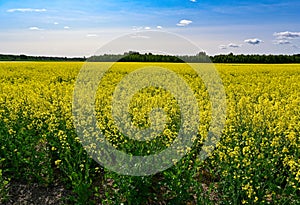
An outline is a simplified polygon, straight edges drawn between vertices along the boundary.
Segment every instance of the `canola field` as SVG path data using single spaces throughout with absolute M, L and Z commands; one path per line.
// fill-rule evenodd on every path
M 124 109 L 128 109 L 129 126 L 144 130 L 156 124 L 162 132 L 143 140 L 130 138 L 130 133 L 122 133 L 112 115 L 113 105 L 123 108 L 121 103 L 112 104 L 116 86 L 130 73 L 140 68 L 155 65 L 169 69 L 178 74 L 190 89 L 196 100 L 199 113 L 194 115 L 187 108 L 188 118 L 199 118 L 200 123 L 195 134 L 191 137 L 192 147 L 181 147 L 178 152 L 184 153 L 183 157 L 173 161 L 172 166 L 153 174 L 145 176 L 134 176 L 117 173 L 106 167 L 99 164 L 90 154 L 97 154 L 97 144 L 83 142 L 75 128 L 74 115 L 74 90 L 78 75 L 85 63 L 23 62 L 0 62 L 0 203 L 8 203 L 14 195 L 12 191 L 12 184 L 21 183 L 29 185 L 36 184 L 41 187 L 52 187 L 56 184 L 62 185 L 68 194 L 61 198 L 59 204 L 300 204 L 300 65 L 294 64 L 285 65 L 233 64 L 216 64 L 226 96 L 226 120 L 216 147 L 204 161 L 197 157 L 201 150 L 210 148 L 202 145 L 208 135 L 212 117 L 212 106 L 209 93 L 200 76 L 185 64 L 159 63 L 117 63 L 104 74 L 95 94 L 95 108 L 96 124 L 109 143 L 116 149 L 134 156 L 150 156 L 169 148 L 175 140 L 182 126 L 189 128 L 191 125 L 181 122 L 183 110 L 172 92 L 156 86 L 150 86 L 137 91 Z M 108 152 L 99 155 L 119 167 L 130 169 L 126 164 L 116 160 Z M 86 134 L 89 129 L 90 121 L 79 121 L 88 129 L 81 131 Z M 93 95 L 82 92 L 76 102 Z M 151 110 L 160 108 L 164 111 L 165 117 Z M 87 78 L 86 87 L 91 86 Z M 105 62 L 100 66 L 105 68 Z

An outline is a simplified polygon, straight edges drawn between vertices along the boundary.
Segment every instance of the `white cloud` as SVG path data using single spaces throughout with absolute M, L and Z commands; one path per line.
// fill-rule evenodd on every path
M 291 44 L 291 41 L 287 40 L 276 40 L 275 39 L 274 44 L 283 45 Z
M 252 38 L 254 39 L 247 39 L 243 42 L 253 45 L 257 45 L 261 43 L 263 43 L 263 41 L 257 38 Z
M 229 46 L 227 47 L 232 48 L 240 48 L 241 46 L 242 45 L 233 44 L 235 43 L 231 43 L 227 45 Z
M 162 29 L 162 26 L 158 26 L 155 28 L 159 29 Z
M 180 22 L 175 25 L 179 26 L 186 26 L 192 23 L 192 21 L 190 20 L 182 19 L 184 20 L 180 20 Z
M 60 24 L 57 22 L 52 23 L 55 25 L 56 25 Z
M 151 28 L 152 27 L 147 27 L 149 26 L 143 28 L 146 30 L 150 30 Z
M 96 34 L 87 34 L 86 37 L 98 37 L 98 35 Z
M 150 39 L 150 36 L 141 35 L 138 33 L 136 34 L 134 34 L 130 35 L 130 38 L 137 39 Z
M 198 1 L 196 0 L 189 0 L 194 3 Z
M 292 32 L 286 31 L 284 32 L 275 32 L 273 35 L 278 39 L 292 39 L 299 38 L 300 36 L 300 32 Z
M 232 43 L 227 44 L 229 45 L 220 45 L 219 48 L 225 50 L 223 49 L 232 48 L 239 48 L 243 45 L 240 44 L 240 45 Z
M 64 26 L 64 29 L 70 29 L 70 27 L 68 26 Z
M 143 27 L 141 27 L 133 26 L 132 29 L 134 31 L 139 31 L 143 29 Z
M 40 29 L 39 27 L 29 27 L 29 30 L 37 30 L 35 31 L 39 30 L 39 31 L 44 29 Z
M 227 49 L 227 46 L 225 45 L 220 45 L 219 48 L 222 49 Z
M 26 8 L 15 8 L 13 9 L 9 9 L 6 11 L 11 13 L 14 12 L 45 12 L 48 10 L 44 9 L 40 9 Z

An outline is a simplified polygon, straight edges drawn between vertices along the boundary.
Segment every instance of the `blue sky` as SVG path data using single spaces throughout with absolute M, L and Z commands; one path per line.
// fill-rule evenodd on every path
M 152 1 L 122 0 L 53 0 L 49 1 L 25 0 L 12 0 L 8 1 L 0 0 L 0 53 L 25 54 L 34 55 L 71 56 L 90 56 L 103 45 L 120 36 L 134 32 L 146 30 L 159 30 L 178 34 L 190 40 L 211 55 L 222 53 L 260 53 L 287 54 L 300 53 L 300 2 L 296 0 L 262 0 L 258 1 L 242 0 L 156 0 Z

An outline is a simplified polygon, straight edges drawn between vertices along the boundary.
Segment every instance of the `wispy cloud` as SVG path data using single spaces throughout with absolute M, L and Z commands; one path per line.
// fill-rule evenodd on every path
M 64 26 L 64 29 L 70 29 L 70 27 L 68 26 Z
M 252 45 L 260 45 L 258 44 L 263 43 L 263 41 L 257 38 L 252 38 L 254 39 L 248 39 L 244 40 L 244 42 Z
M 290 42 L 292 41 L 286 40 L 276 40 L 275 39 L 274 44 L 281 45 L 293 44 Z
M 295 32 L 285 31 L 283 32 L 276 32 L 272 35 L 276 38 L 273 42 L 274 44 L 279 45 L 292 45 L 290 46 L 295 49 L 299 48 L 297 46 L 293 44 L 293 40 L 298 39 L 296 38 L 300 38 L 300 32 Z
M 275 32 L 273 35 L 278 39 L 292 39 L 299 38 L 300 36 L 300 32 L 294 32 L 286 31 L 284 32 Z
M 180 20 L 180 22 L 175 25 L 179 26 L 186 26 L 192 23 L 192 21 L 190 20 L 182 19 L 184 20 Z
M 29 30 L 31 30 L 39 31 L 44 30 L 38 27 L 29 27 Z
M 137 33 L 130 35 L 130 38 L 137 39 L 150 39 L 150 36 L 142 35 L 140 33 Z
M 230 14 L 232 15 L 237 14 L 252 13 L 268 12 L 281 11 L 279 10 L 290 8 L 288 7 L 296 6 L 294 2 L 293 3 L 289 2 L 279 3 L 262 3 L 256 2 L 254 5 L 253 3 L 249 1 L 248 3 L 239 4 L 239 3 L 234 4 L 226 5 L 226 3 L 221 5 L 213 6 L 212 7 L 212 11 L 217 13 L 226 14 Z
M 159 29 L 162 29 L 162 26 L 158 26 L 155 28 Z
M 225 50 L 223 49 L 232 48 L 239 48 L 243 46 L 241 44 L 237 45 L 239 44 L 230 43 L 227 45 L 220 45 L 219 48 Z
M 96 34 L 87 34 L 86 37 L 90 38 L 94 37 L 98 37 L 98 35 Z
M 239 45 L 232 43 L 228 44 L 228 47 L 231 48 L 239 48 L 243 45 Z
M 43 8 L 44 9 L 40 9 L 26 8 L 12 8 L 14 9 L 9 9 L 6 11 L 10 13 L 15 12 L 46 12 L 47 10 Z
M 139 31 L 143 29 L 143 27 L 132 26 L 132 30 L 135 31 Z
M 194 3 L 198 1 L 196 0 L 189 0 Z
M 225 50 L 223 49 L 227 49 L 227 45 L 220 45 L 219 48 Z
M 56 25 L 60 24 L 57 22 L 52 23 L 55 25 Z
M 152 28 L 147 26 L 143 28 L 146 30 L 150 30 Z

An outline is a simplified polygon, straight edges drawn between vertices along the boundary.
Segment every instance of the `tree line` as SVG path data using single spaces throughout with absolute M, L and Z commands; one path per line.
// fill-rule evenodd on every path
M 36 56 L 18 55 L 10 55 L 0 54 L 0 61 L 63 61 L 84 61 L 87 59 L 84 57 L 76 57 L 72 58 L 64 57 L 59 57 L 41 56 Z
M 16 55 L 0 55 L 0 61 L 65 61 L 69 62 L 74 61 L 85 62 L 83 61 L 96 62 L 164 62 L 181 63 L 185 62 L 194 63 L 207 63 L 211 62 L 216 63 L 248 63 L 267 64 L 300 63 L 300 54 L 288 55 L 257 55 L 259 54 L 245 55 L 243 54 L 235 55 L 232 53 L 228 54 L 224 54 L 212 56 L 208 56 L 205 52 L 199 52 L 198 54 L 194 55 L 173 56 L 169 55 L 161 55 L 149 53 L 142 54 L 134 51 L 130 51 L 123 54 L 113 54 L 95 55 L 88 58 L 84 57 L 76 57 L 72 58 L 64 57 L 56 57 L 38 56 Z
M 242 63 L 271 64 L 275 64 L 294 63 L 300 63 L 300 54 L 288 55 L 244 55 L 242 54 L 238 55 L 234 55 L 231 53 L 227 55 L 217 55 L 209 58 L 215 63 Z

